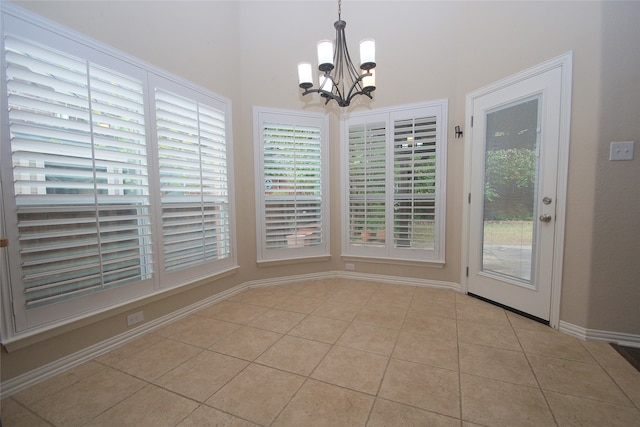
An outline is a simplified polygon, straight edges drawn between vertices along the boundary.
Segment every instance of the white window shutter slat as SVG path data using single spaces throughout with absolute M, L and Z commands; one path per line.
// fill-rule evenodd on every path
M 93 312 L 214 275 L 235 265 L 227 158 L 232 155 L 226 129 L 230 105 L 229 101 L 157 68 L 16 8 L 3 8 L 2 72 L 2 124 L 2 187 L 7 237 L 13 242 L 7 250 L 8 282 L 2 309 L 12 313 L 13 326 L 5 331 L 8 338 L 54 326 Z M 154 97 L 154 87 L 163 90 L 163 96 Z
M 263 123 L 262 133 L 263 137 L 264 178 L 268 184 L 264 186 L 265 232 L 266 250 L 284 248 L 320 245 L 322 242 L 320 226 L 322 219 L 321 203 L 322 185 L 320 177 L 320 127 L 285 125 L 278 123 Z
M 328 238 L 325 234 L 328 212 L 327 190 L 324 176 L 326 152 L 324 141 L 326 137 L 326 118 L 318 115 L 303 115 L 291 112 L 264 110 L 254 110 L 256 131 L 255 145 L 259 160 L 257 167 L 259 174 L 256 181 L 257 203 L 262 208 L 257 217 L 257 225 L 260 236 L 258 244 L 259 261 L 263 261 L 298 258 L 328 254 Z
M 394 162 L 395 166 L 394 179 L 394 204 L 396 208 L 394 218 L 394 246 L 400 248 L 434 249 L 436 236 L 435 231 L 435 177 L 436 117 L 415 117 L 408 119 L 394 121 Z
M 381 122 L 354 125 L 349 127 L 349 160 L 348 164 L 349 188 L 349 241 L 351 245 L 372 246 L 383 246 L 383 239 L 379 238 L 379 231 L 384 232 L 385 225 L 386 187 L 386 124 Z
M 128 108 L 115 116 L 111 106 L 102 118 L 100 110 L 93 110 L 91 99 L 100 99 L 92 90 L 91 65 L 18 38 L 7 37 L 5 44 L 7 65 L 9 70 L 7 85 L 17 216 L 19 243 L 22 262 L 22 279 L 27 307 L 36 307 L 149 278 L 151 272 L 150 245 L 147 178 L 142 96 L 138 95 L 139 104 L 132 108 L 131 88 L 142 94 L 142 83 L 131 80 L 126 91 L 115 85 L 109 87 L 102 82 L 103 91 L 109 89 L 109 99 L 128 99 Z M 108 78 L 109 70 L 101 69 L 101 77 Z M 115 81 L 119 75 L 111 73 Z M 94 120 L 90 124 L 90 110 Z
M 196 101 L 190 100 L 164 90 L 156 89 L 156 111 L 159 139 L 160 180 L 162 196 L 162 233 L 164 244 L 164 263 L 166 271 L 176 271 L 230 256 L 229 216 L 226 156 L 223 143 L 225 134 L 223 114 L 210 107 Z
M 442 117 L 446 117 L 445 102 L 439 101 L 431 105 L 398 107 L 391 110 L 359 115 L 346 120 L 348 135 L 348 160 L 347 171 L 349 190 L 347 194 L 349 234 L 345 242 L 345 252 L 363 256 L 387 257 L 396 259 L 433 260 L 440 262 L 443 258 L 443 231 L 441 225 L 444 221 L 444 193 L 440 169 L 445 170 Z M 387 128 L 391 131 L 388 140 L 383 131 Z

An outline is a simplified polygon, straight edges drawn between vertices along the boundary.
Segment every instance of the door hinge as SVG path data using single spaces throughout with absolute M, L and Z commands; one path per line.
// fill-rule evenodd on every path
M 466 277 L 469 277 L 469 268 L 467 265 L 466 270 Z
M 468 193 L 468 202 L 470 205 L 471 201 L 471 193 Z
M 0 238 L 0 247 L 5 248 L 3 247 L 8 247 L 8 244 L 9 242 L 7 238 Z
M 470 124 L 472 128 L 474 124 L 474 117 L 472 114 L 471 118 L 471 122 Z

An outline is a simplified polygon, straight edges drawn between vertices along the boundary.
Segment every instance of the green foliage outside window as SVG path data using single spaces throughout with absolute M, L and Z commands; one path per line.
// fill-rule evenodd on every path
M 509 195 L 511 199 L 533 200 L 531 196 L 534 190 L 537 157 L 534 150 L 526 148 L 510 148 L 504 149 L 487 151 L 485 170 L 485 197 L 486 209 L 492 211 L 490 216 L 496 219 L 530 220 L 532 208 L 524 203 L 501 203 L 501 197 Z

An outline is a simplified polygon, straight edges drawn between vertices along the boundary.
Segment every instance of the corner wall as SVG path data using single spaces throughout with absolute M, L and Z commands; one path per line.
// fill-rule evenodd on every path
M 587 328 L 591 329 L 634 334 L 640 334 L 640 72 L 640 2 L 603 2 L 602 7 L 602 35 L 600 74 L 602 92 L 597 145 L 597 160 L 594 171 L 596 200 L 593 227 L 593 255 L 590 267 L 591 281 Z M 609 161 L 610 145 L 611 141 L 635 141 L 635 155 L 632 161 Z

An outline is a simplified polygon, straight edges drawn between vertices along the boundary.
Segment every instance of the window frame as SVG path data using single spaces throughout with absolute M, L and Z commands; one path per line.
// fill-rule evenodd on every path
M 17 225 L 17 216 L 9 212 L 15 212 L 16 202 L 13 185 L 12 154 L 9 142 L 9 121 L 7 92 L 3 89 L 1 96 L 2 146 L 0 150 L 0 161 L 2 165 L 2 212 L 0 229 L 12 244 L 2 250 L 2 274 L 0 278 L 3 316 L 0 332 L 2 342 L 6 343 L 74 321 L 116 308 L 123 305 L 224 274 L 237 268 L 237 255 L 235 238 L 235 209 L 234 199 L 231 101 L 206 89 L 88 37 L 26 11 L 17 6 L 1 3 L 2 34 L 11 34 L 55 49 L 112 71 L 140 80 L 143 86 L 145 134 L 146 142 L 147 174 L 149 189 L 153 267 L 153 276 L 148 279 L 35 308 L 26 308 L 20 269 L 20 260 Z M 163 249 L 161 226 L 156 124 L 154 91 L 155 87 L 174 92 L 220 110 L 224 115 L 226 159 L 229 242 L 230 253 L 225 257 L 175 274 L 164 272 L 160 260 Z M 0 68 L 5 71 L 4 43 L 0 60 Z M 3 70 L 1 79 L 5 89 L 7 77 Z
M 256 204 L 256 238 L 257 260 L 258 264 L 265 263 L 314 258 L 330 258 L 330 242 L 329 161 L 328 135 L 329 125 L 328 115 L 319 113 L 312 113 L 254 106 L 253 111 L 254 135 L 255 198 Z M 305 242 L 307 235 L 300 244 L 295 244 L 290 247 L 267 248 L 266 212 L 262 207 L 266 206 L 265 183 L 265 160 L 264 156 L 263 131 L 265 123 L 281 123 L 285 126 L 306 126 L 317 127 L 320 132 L 320 210 L 321 220 L 319 226 L 313 228 L 320 231 L 319 244 L 309 245 Z
M 230 257 L 192 267 L 188 270 L 163 271 L 164 280 L 159 286 L 170 288 L 204 279 L 237 267 L 237 260 L 235 218 L 233 156 L 231 101 L 190 84 L 186 87 L 186 82 L 175 78 L 168 80 L 166 76 L 155 73 L 150 73 L 149 80 L 150 85 L 148 93 L 150 98 L 154 98 L 154 93 L 157 88 L 182 96 L 189 95 L 190 100 L 203 103 L 212 106 L 211 102 L 215 103 L 214 107 L 221 109 L 225 115 L 226 137 L 227 200 L 228 208 Z M 151 204 L 154 210 L 155 224 L 154 237 L 156 241 L 162 241 L 162 206 L 160 192 L 160 188 L 155 188 Z M 158 140 L 156 114 L 155 110 L 149 113 L 152 129 L 154 173 L 153 182 L 154 187 L 159 186 L 159 170 L 155 167 L 158 163 L 157 144 Z M 156 264 L 164 269 L 164 251 L 162 247 L 157 252 L 158 260 Z M 187 93 L 184 89 L 190 89 Z M 151 107 L 156 105 L 152 102 Z
M 446 184 L 447 146 L 448 104 L 447 98 L 422 103 L 410 104 L 352 113 L 341 118 L 341 179 L 342 223 L 343 227 L 342 238 L 342 257 L 347 259 L 352 258 L 368 258 L 391 263 L 417 263 L 439 267 L 445 263 Z M 406 247 L 394 247 L 394 236 L 389 230 L 394 230 L 394 215 L 393 211 L 395 191 L 394 152 L 394 125 L 396 121 L 420 117 L 436 117 L 436 150 L 435 221 L 433 249 Z M 349 134 L 351 126 L 364 126 L 377 123 L 384 124 L 385 156 L 385 168 L 384 203 L 384 242 L 377 238 L 377 244 L 353 244 L 350 235 L 351 226 L 350 197 L 350 145 Z

